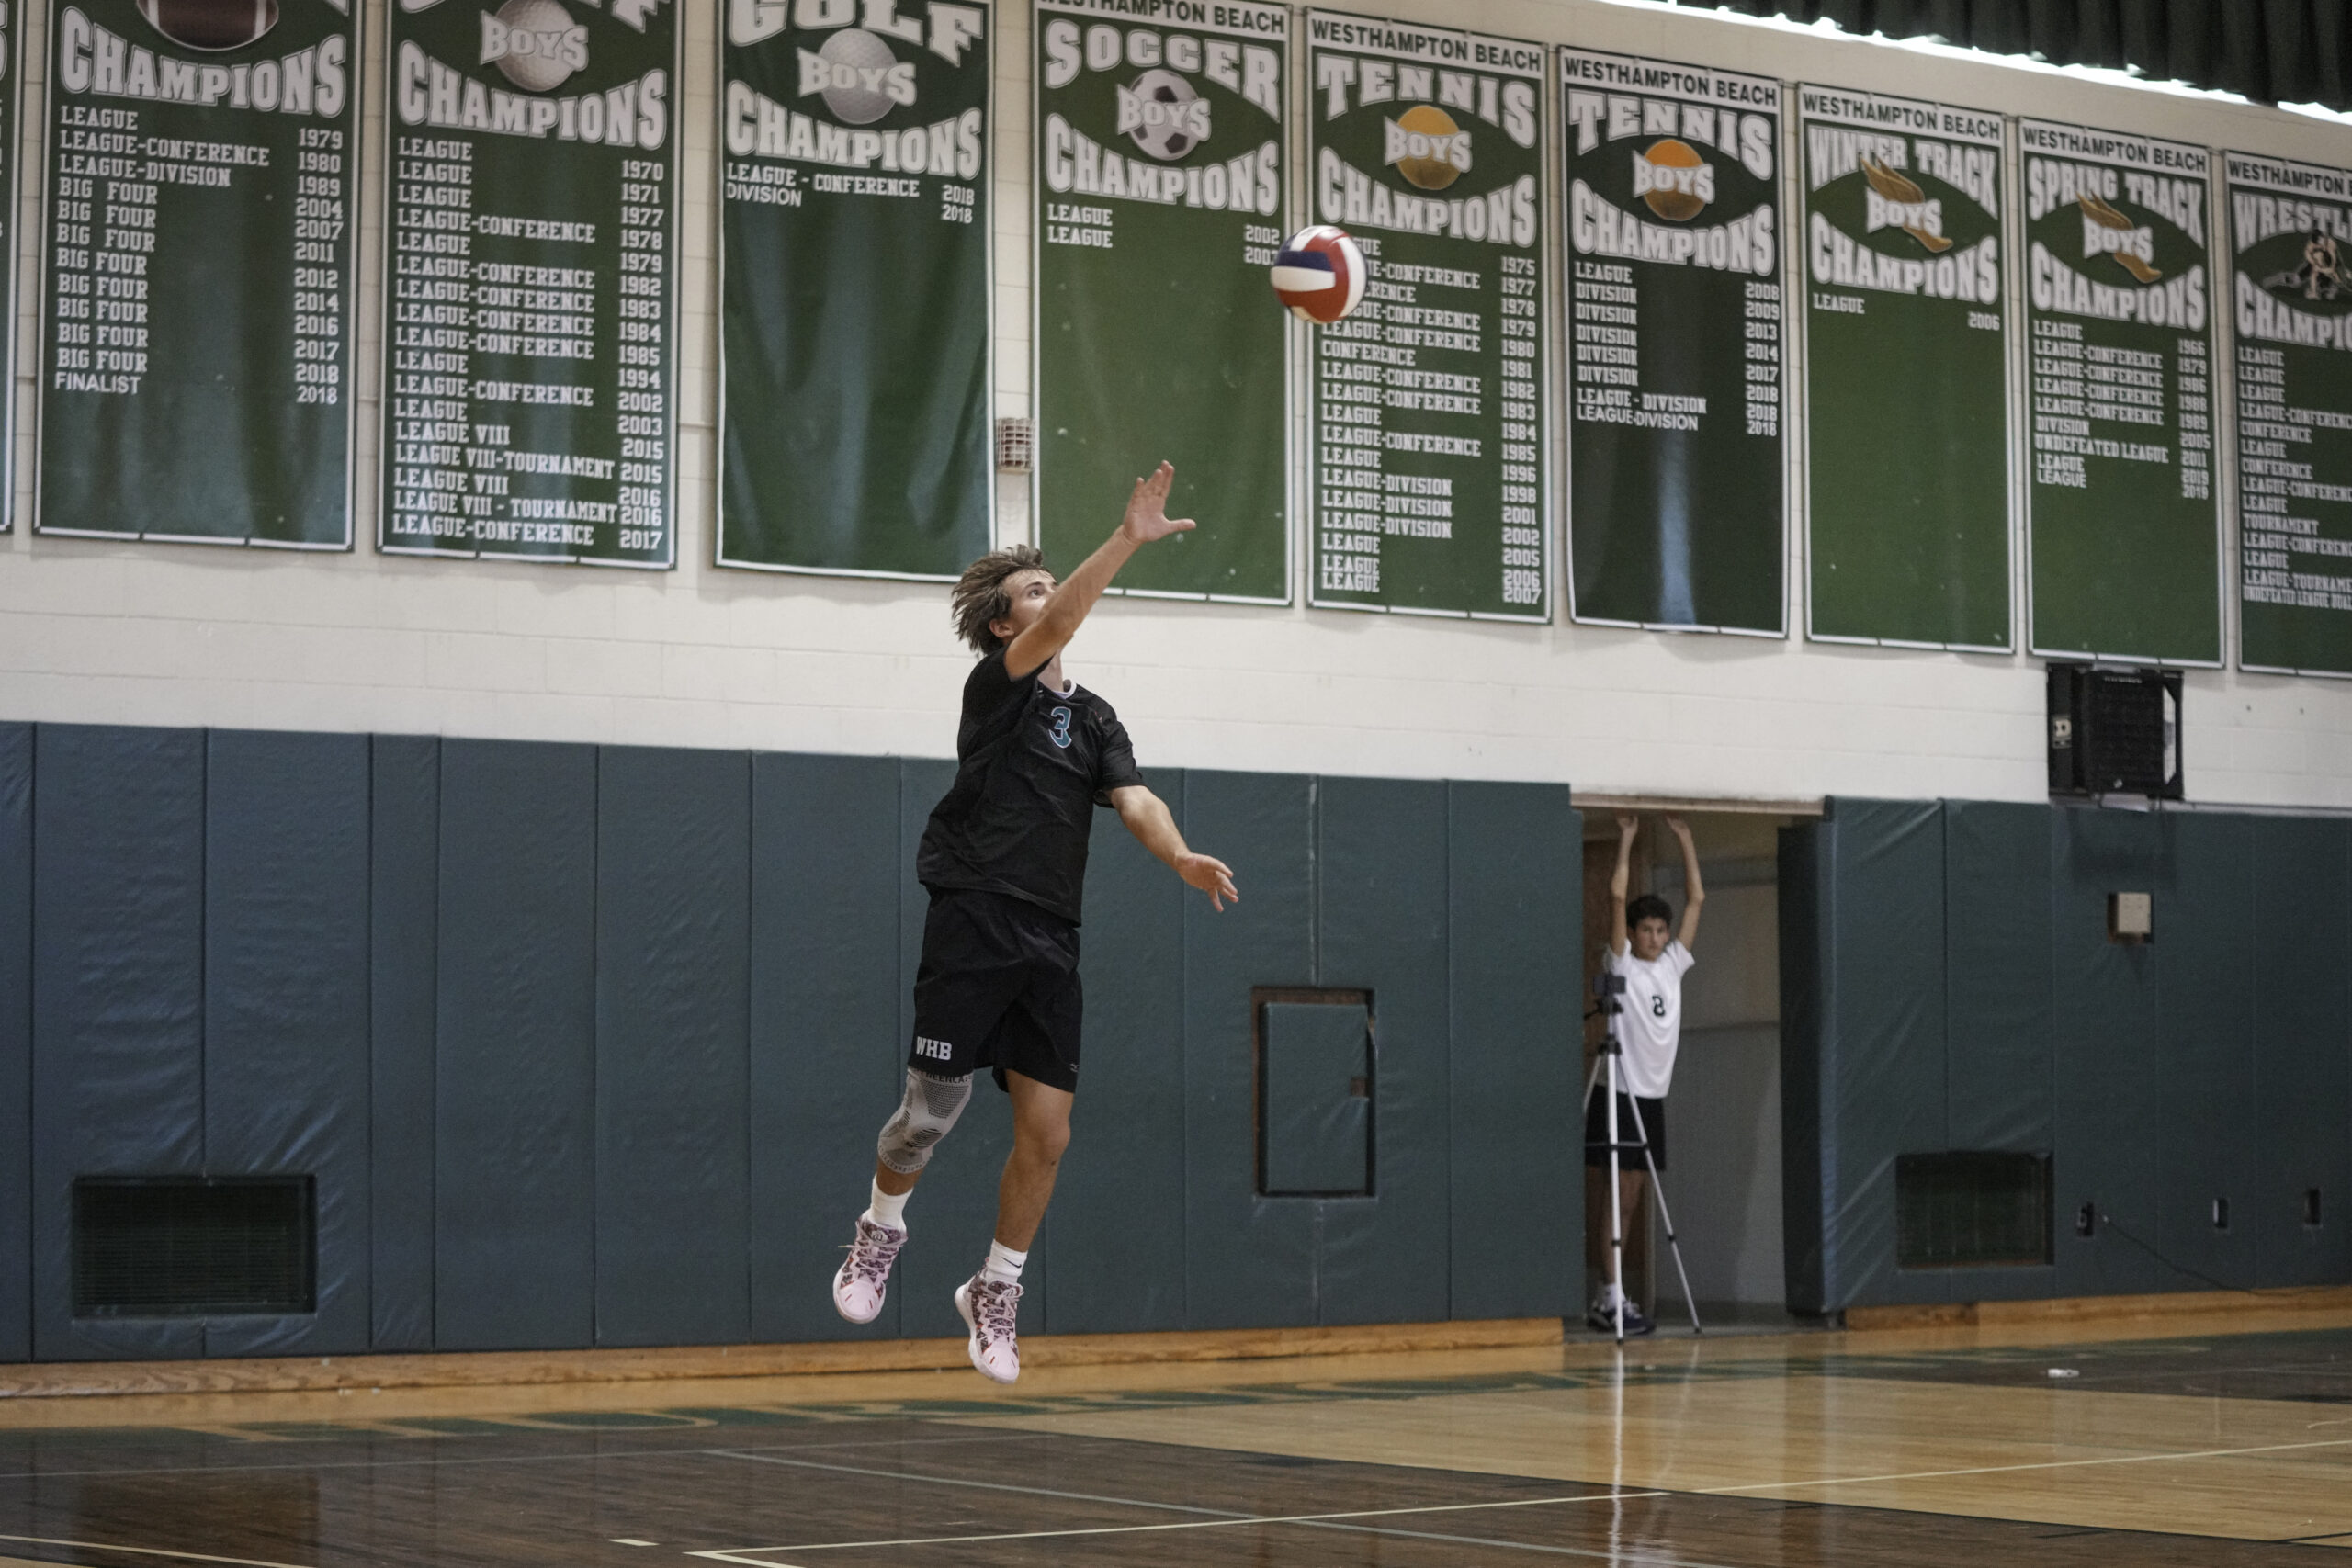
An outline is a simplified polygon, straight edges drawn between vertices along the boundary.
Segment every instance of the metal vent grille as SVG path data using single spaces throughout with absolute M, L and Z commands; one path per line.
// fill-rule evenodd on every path
M 73 1189 L 74 1313 L 78 1318 L 307 1314 L 315 1311 L 315 1202 L 313 1177 L 85 1177 Z
M 1898 1267 L 1906 1269 L 2046 1265 L 2052 1261 L 2051 1173 L 2048 1156 L 2030 1153 L 1946 1152 L 1897 1156 L 1895 1171 Z

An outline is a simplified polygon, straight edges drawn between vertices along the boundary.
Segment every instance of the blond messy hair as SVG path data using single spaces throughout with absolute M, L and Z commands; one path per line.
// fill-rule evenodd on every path
M 1017 543 L 982 556 L 965 570 L 951 592 L 951 618 L 958 637 L 980 657 L 998 652 L 1005 644 L 991 631 L 989 624 L 1009 615 L 1012 600 L 1006 584 L 1020 571 L 1045 569 L 1044 554 L 1035 546 Z

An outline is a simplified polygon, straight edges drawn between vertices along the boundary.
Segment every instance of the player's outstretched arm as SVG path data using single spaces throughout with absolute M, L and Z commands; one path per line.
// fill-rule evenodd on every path
M 1141 546 L 1197 526 L 1192 519 L 1168 519 L 1164 504 L 1172 484 L 1173 466 L 1163 460 L 1151 475 L 1136 480 L 1120 526 L 1099 548 L 1057 586 L 1037 620 L 1010 643 L 1004 659 L 1008 674 L 1018 680 L 1044 667 L 1068 644 L 1124 563 Z
M 1695 938 L 1705 897 L 1692 835 L 1686 822 L 1680 817 L 1669 816 L 1664 820 L 1679 840 L 1683 862 L 1686 900 L 1679 940 L 1686 950 L 1695 951 Z
M 1611 904 L 1610 946 L 1611 953 L 1622 957 L 1630 949 L 1626 913 L 1630 879 L 1630 863 L 1633 846 L 1638 829 L 1638 817 L 1621 813 L 1617 818 L 1620 834 L 1617 856 L 1610 885 Z
M 1112 802 L 1128 830 L 1158 858 L 1173 869 L 1184 882 L 1210 895 L 1214 908 L 1221 912 L 1226 899 L 1239 901 L 1229 868 L 1212 857 L 1193 852 L 1188 849 L 1166 805 L 1144 785 L 1126 785 L 1110 791 Z

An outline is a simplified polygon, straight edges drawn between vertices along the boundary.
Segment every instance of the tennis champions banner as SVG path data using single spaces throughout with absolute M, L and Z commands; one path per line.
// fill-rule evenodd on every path
M 359 165 L 356 118 L 357 8 L 339 0 L 64 0 L 50 12 L 41 289 L 36 528 L 51 533 L 339 549 L 351 546 L 353 233 Z
M 1781 242 L 1780 195 L 1781 86 L 1772 81 L 1671 62 L 1563 49 L 1571 378 L 1569 519 L 1574 618 L 1595 623 L 1781 635 L 1785 633 Z
M 674 414 L 678 20 L 673 0 L 619 0 L 571 11 L 557 0 L 508 0 L 493 11 L 468 0 L 401 0 L 390 10 L 390 176 L 387 182 L 382 479 L 378 543 L 384 551 L 661 568 L 674 565 Z
M 1343 226 L 1363 249 L 1368 278 L 1363 302 L 1348 320 L 1313 329 L 1311 470 L 1315 537 L 1310 602 L 1317 605 L 1543 621 L 1551 614 L 1544 396 L 1546 234 L 1541 213 L 1544 51 L 1537 45 L 1444 29 L 1309 12 L 1307 186 L 1313 222 Z
M 1177 470 L 1170 513 L 1197 517 L 1204 525 L 1134 559 L 1114 590 L 1277 603 L 1289 600 L 1288 319 L 1271 296 L 1266 275 L 1283 233 L 1288 8 L 1234 0 L 1039 0 L 1035 17 L 1036 382 L 1040 434 L 1035 491 L 1039 538 L 1049 560 L 1063 571 L 1085 558 L 1115 525 L 1133 481 L 1166 457 Z
M 2233 152 L 2225 157 L 2232 246 L 2238 478 L 2240 660 L 2245 669 L 2352 675 L 2352 173 Z
M 722 165 L 718 559 L 719 565 L 915 578 L 952 578 L 991 544 L 989 142 L 992 13 L 987 5 L 923 0 L 723 0 L 718 104 Z
M 2208 153 L 2200 148 L 2079 127 L 2027 120 L 2021 123 L 2032 419 L 2029 506 L 2032 652 L 2213 665 L 2221 660 L 2220 518 L 2213 488 L 2209 294 Z
M 2010 648 L 2009 445 L 2002 249 L 2002 121 L 1999 115 L 1830 88 L 1800 88 L 1807 357 L 1809 635 L 1820 639 L 2001 650 Z

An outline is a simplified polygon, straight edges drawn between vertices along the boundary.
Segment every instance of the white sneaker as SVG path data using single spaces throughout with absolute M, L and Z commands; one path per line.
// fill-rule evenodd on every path
M 1017 1282 L 993 1282 L 978 1274 L 956 1290 L 954 1302 L 968 1328 L 967 1352 L 973 1366 L 986 1377 L 1001 1383 L 1012 1383 L 1019 1377 L 1020 1366 L 1015 1319 L 1022 1288 Z
M 908 1231 L 870 1222 L 861 1215 L 856 1224 L 856 1238 L 848 1247 L 849 1255 L 834 1277 L 832 1291 L 834 1303 L 841 1316 L 854 1324 L 871 1323 L 879 1314 L 886 1299 L 888 1278 L 899 1252 L 907 1239 Z

